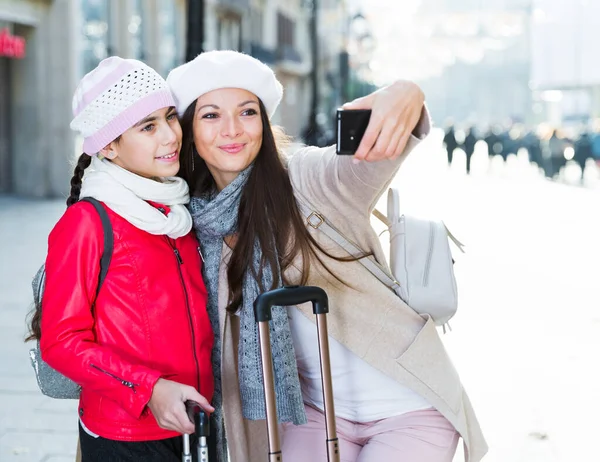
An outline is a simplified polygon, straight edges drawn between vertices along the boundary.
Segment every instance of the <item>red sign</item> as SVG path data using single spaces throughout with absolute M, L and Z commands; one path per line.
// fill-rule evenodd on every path
M 16 36 L 12 36 L 7 28 L 4 28 L 0 33 L 0 56 L 15 58 L 21 59 L 25 57 L 26 53 L 26 40 L 22 37 Z

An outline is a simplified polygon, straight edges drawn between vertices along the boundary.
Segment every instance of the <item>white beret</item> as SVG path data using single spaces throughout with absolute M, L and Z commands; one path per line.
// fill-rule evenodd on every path
M 270 118 L 274 113 L 282 99 L 283 88 L 270 67 L 258 60 L 246 54 L 229 50 L 216 50 L 202 53 L 192 60 L 172 70 L 167 77 L 167 81 L 175 100 L 178 113 L 180 117 L 194 101 L 204 94 L 214 90 L 225 88 L 236 88 L 246 90 L 256 95 L 263 103 Z

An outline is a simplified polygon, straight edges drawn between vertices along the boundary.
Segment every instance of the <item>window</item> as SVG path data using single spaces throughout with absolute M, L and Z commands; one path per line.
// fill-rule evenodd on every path
M 179 38 L 177 27 L 177 8 L 175 4 L 175 0 L 161 0 L 159 6 L 159 22 L 158 67 L 157 71 L 165 77 L 175 66 L 179 65 L 178 51 L 180 48 Z
M 144 46 L 144 26 L 142 6 L 142 0 L 133 0 L 132 5 L 132 13 L 127 28 L 130 35 L 130 40 L 132 57 L 143 61 L 145 59 Z
M 239 18 L 234 16 L 225 16 L 218 19 L 218 49 L 241 50 L 241 23 Z
M 277 22 L 277 40 L 279 45 L 285 45 L 293 47 L 294 43 L 295 28 L 295 24 L 293 20 L 292 20 L 282 13 L 278 11 Z
M 295 48 L 295 22 L 282 13 L 278 11 L 277 22 L 277 41 L 278 47 L 277 51 L 278 59 L 285 61 L 301 62 L 302 58 Z
M 82 33 L 83 37 L 82 44 L 81 76 L 89 72 L 97 66 L 101 60 L 109 56 L 108 33 L 109 11 L 108 0 L 81 0 L 82 24 Z
M 249 52 L 251 55 L 264 63 L 271 64 L 276 63 L 276 53 L 274 49 L 268 48 L 264 45 L 263 34 L 264 36 L 264 15 L 262 7 L 253 7 L 250 13 L 249 27 L 250 31 L 249 35 L 250 39 L 249 48 Z
M 251 42 L 258 44 L 263 44 L 263 36 L 264 24 L 263 13 L 262 9 L 256 8 L 252 8 L 250 14 L 250 36 Z

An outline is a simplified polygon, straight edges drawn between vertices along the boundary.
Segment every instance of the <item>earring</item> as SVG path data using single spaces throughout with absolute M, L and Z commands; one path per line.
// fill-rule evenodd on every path
M 194 159 L 197 154 L 197 152 L 195 146 L 194 146 L 192 150 L 191 160 L 192 168 L 192 173 L 195 169 L 195 163 Z

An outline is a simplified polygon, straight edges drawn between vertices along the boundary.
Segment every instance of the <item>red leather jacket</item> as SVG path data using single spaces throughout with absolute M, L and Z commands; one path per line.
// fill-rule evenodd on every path
M 43 359 L 51 366 L 82 386 L 79 407 L 80 418 L 89 430 L 105 438 L 128 441 L 146 441 L 178 436 L 176 432 L 161 429 L 147 406 L 155 383 L 160 377 L 196 387 L 210 402 L 214 388 L 211 361 L 213 334 L 207 312 L 207 293 L 201 273 L 202 263 L 198 243 L 192 232 L 176 241 L 163 235 L 152 235 L 137 228 L 105 206 L 113 226 L 114 249 L 107 275 L 94 304 L 100 269 L 99 263 L 103 248 L 103 232 L 99 215 L 90 203 L 80 202 L 68 208 L 49 236 L 49 248 L 46 263 L 46 279 L 43 301 L 41 351 Z

